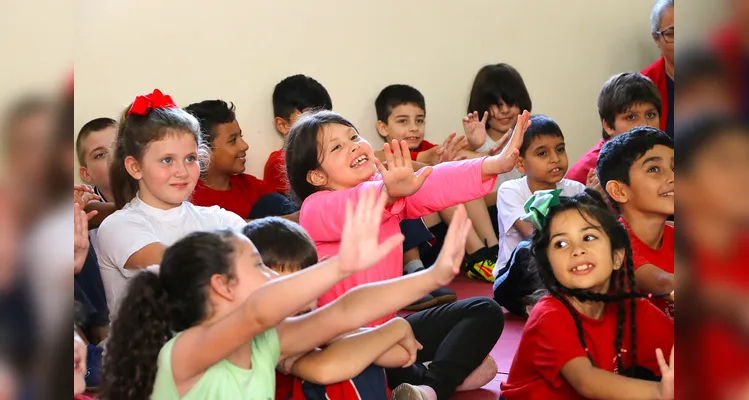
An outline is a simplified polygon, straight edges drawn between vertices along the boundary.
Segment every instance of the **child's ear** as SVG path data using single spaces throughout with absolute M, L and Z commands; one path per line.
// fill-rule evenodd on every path
M 139 164 L 135 158 L 131 156 L 127 156 L 124 161 L 125 167 L 127 171 L 134 179 L 138 180 L 142 179 L 142 175 Z
M 607 133 L 609 139 L 613 137 L 615 133 L 615 129 L 611 126 L 609 125 L 607 121 L 603 120 L 602 121 L 602 126 L 603 130 Z
M 604 189 L 615 202 L 623 204 L 627 202 L 629 197 L 627 187 L 626 185 L 619 181 L 614 180 L 610 180 L 605 184 Z
M 83 181 L 88 184 L 92 185 L 93 183 L 92 179 L 87 169 L 88 168 L 84 166 L 80 166 L 79 171 L 79 175 L 82 181 Z
M 386 139 L 386 141 L 389 136 L 389 134 L 387 129 L 388 127 L 386 123 L 382 121 L 378 120 L 376 126 L 378 132 L 380 136 Z
M 230 285 L 229 279 L 225 276 L 218 274 L 213 274 L 210 279 L 210 286 L 213 292 L 231 302 L 234 298 L 234 294 Z
M 522 156 L 518 156 L 520 157 L 517 157 L 515 164 L 516 169 L 523 175 L 526 175 L 526 172 L 524 166 L 524 160 Z
M 275 117 L 274 120 L 274 124 L 278 132 L 280 132 L 283 136 L 287 135 L 291 127 L 290 122 L 285 119 L 281 117 Z
M 322 187 L 326 185 L 328 179 L 325 173 L 324 173 L 318 169 L 307 172 L 307 182 L 311 184 L 316 187 Z
M 614 270 L 618 270 L 622 268 L 624 263 L 625 255 L 626 254 L 624 249 L 619 249 L 614 251 L 613 258 L 613 268 Z

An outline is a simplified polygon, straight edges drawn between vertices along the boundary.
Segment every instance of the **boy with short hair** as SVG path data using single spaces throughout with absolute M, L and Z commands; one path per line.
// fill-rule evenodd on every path
M 611 140 L 604 145 L 599 156 L 596 168 L 599 180 L 611 202 L 621 214 L 620 220 L 628 230 L 632 249 L 635 272 L 635 280 L 640 291 L 657 294 L 671 293 L 674 289 L 674 228 L 665 222 L 674 212 L 674 142 L 663 132 L 653 127 L 636 127 L 630 131 Z M 673 303 L 661 298 L 653 298 L 652 302 L 673 319 L 674 313 Z
M 272 98 L 274 113 L 274 125 L 276 129 L 285 139 L 293 124 L 300 115 L 306 111 L 317 109 L 332 110 L 332 101 L 326 89 L 316 80 L 308 76 L 297 74 L 284 79 L 275 86 Z M 288 195 L 290 190 L 286 170 L 284 155 L 284 148 L 271 152 L 265 166 L 263 180 L 273 186 L 280 194 Z
M 79 163 L 79 175 L 82 181 L 94 187 L 97 195 L 101 197 L 104 202 L 111 201 L 113 197 L 109 179 L 109 170 L 110 162 L 117 136 L 117 123 L 113 118 L 102 117 L 91 120 L 82 126 L 76 140 L 76 151 Z
M 455 141 L 455 135 L 450 135 L 442 147 L 424 140 L 426 115 L 424 95 L 415 88 L 405 84 L 394 84 L 384 88 L 375 100 L 375 106 L 378 120 L 377 125 L 378 132 L 388 144 L 394 140 L 407 142 L 412 160 L 416 161 L 415 168 L 421 168 L 424 164 L 433 165 L 458 158 L 475 157 L 476 153 L 461 149 L 462 137 Z M 498 241 L 486 205 L 481 198 L 465 204 L 466 209 L 473 224 L 472 230 L 469 234 L 466 245 L 466 254 L 464 265 L 469 278 L 489 282 L 493 281 L 492 273 L 498 249 Z M 448 225 L 458 207 L 451 207 L 436 213 L 435 224 L 442 220 Z M 385 160 L 383 151 L 377 151 L 376 155 L 381 161 Z
M 598 100 L 598 110 L 602 125 L 602 138 L 597 145 L 586 152 L 569 170 L 565 178 L 579 182 L 591 187 L 595 179 L 595 168 L 597 159 L 603 145 L 609 140 L 638 126 L 659 127 L 662 103 L 658 90 L 651 80 L 638 72 L 627 72 L 612 76 L 602 87 Z
M 505 182 L 499 188 L 497 199 L 498 218 L 500 231 L 500 246 L 495 274 L 495 278 L 506 272 L 505 268 L 512 254 L 521 241 L 533 235 L 533 229 L 531 223 L 519 219 L 526 214 L 524 207 L 526 203 L 536 192 L 546 190 L 561 190 L 560 196 L 573 196 L 583 192 L 585 188 L 584 184 L 564 178 L 568 165 L 568 160 L 564 136 L 558 124 L 550 118 L 542 115 L 533 115 L 531 119 L 531 124 L 525 133 L 516 164 L 517 170 L 526 176 L 521 178 Z

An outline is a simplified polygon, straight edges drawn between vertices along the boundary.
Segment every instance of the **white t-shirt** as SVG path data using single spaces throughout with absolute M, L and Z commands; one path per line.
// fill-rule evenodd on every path
M 98 230 L 98 245 L 97 254 L 104 288 L 111 315 L 115 315 L 126 289 L 128 280 L 141 271 L 124 268 L 126 261 L 136 252 L 153 243 L 160 243 L 168 247 L 190 233 L 226 228 L 242 228 L 246 223 L 240 216 L 216 206 L 208 207 L 200 207 L 184 201 L 181 206 L 168 210 L 157 209 L 146 204 L 137 197 L 104 220 Z
M 509 260 L 512 253 L 520 242 L 524 239 L 518 230 L 514 227 L 514 223 L 525 214 L 524 205 L 533 196 L 527 182 L 527 177 L 504 182 L 498 190 L 497 200 L 499 241 L 500 246 L 497 262 L 494 269 L 495 279 L 499 271 L 503 268 Z M 556 186 L 557 189 L 562 189 L 561 196 L 565 196 L 570 197 L 585 191 L 585 186 L 578 182 L 566 179 L 562 179 Z
M 497 179 L 495 184 L 494 191 L 497 191 L 503 183 L 509 181 L 521 178 L 522 174 L 516 169 L 514 169 L 509 172 L 498 175 Z M 487 135 L 484 144 L 474 151 L 479 153 L 484 154 L 488 153 L 491 148 L 497 143 Z

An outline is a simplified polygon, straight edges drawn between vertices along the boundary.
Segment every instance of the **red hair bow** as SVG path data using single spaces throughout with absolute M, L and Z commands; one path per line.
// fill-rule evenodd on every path
M 147 115 L 150 110 L 156 108 L 176 108 L 178 107 L 171 97 L 168 95 L 164 95 L 159 89 L 155 89 L 151 94 L 141 96 L 137 96 L 128 112 L 128 115 Z

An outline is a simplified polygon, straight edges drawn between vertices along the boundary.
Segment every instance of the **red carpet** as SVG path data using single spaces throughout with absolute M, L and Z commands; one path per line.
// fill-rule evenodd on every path
M 456 394 L 452 399 L 461 400 L 497 400 L 499 396 L 500 390 L 499 386 L 501 382 L 505 381 L 518 346 L 524 324 L 524 319 L 505 313 L 506 321 L 504 330 L 498 342 L 491 352 L 492 357 L 495 359 L 498 365 L 499 372 L 495 379 L 481 389 L 468 392 L 461 392 Z M 472 281 L 459 275 L 448 287 L 456 292 L 460 300 L 461 299 L 478 296 L 482 296 L 493 297 L 492 288 L 491 284 Z

